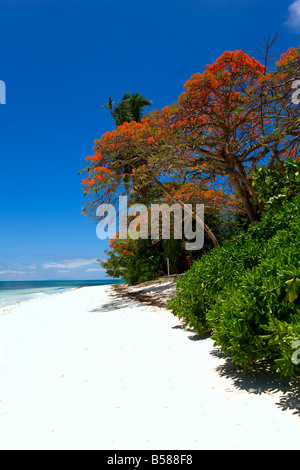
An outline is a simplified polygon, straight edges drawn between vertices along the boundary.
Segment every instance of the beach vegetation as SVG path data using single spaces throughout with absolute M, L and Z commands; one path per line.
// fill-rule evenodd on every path
M 267 202 L 267 207 L 260 221 L 253 223 L 219 247 L 202 256 L 177 282 L 177 294 L 169 303 L 169 307 L 178 318 L 182 319 L 204 336 L 212 335 L 216 346 L 220 346 L 223 352 L 231 356 L 232 360 L 246 371 L 251 371 L 257 362 L 272 361 L 277 372 L 291 377 L 300 373 L 299 365 L 292 363 L 292 343 L 300 339 L 300 211 L 299 181 L 296 197 L 293 191 L 287 191 L 286 181 L 279 170 L 275 180 L 282 180 L 277 190 Z M 283 164 L 290 176 L 291 186 L 296 191 L 300 163 L 290 159 Z M 267 178 L 276 171 L 263 168 L 261 173 Z M 290 168 L 295 168 L 292 176 Z
M 130 204 L 178 204 L 183 209 L 188 203 L 194 223 L 200 223 L 205 233 L 204 249 L 187 253 L 185 239 L 176 240 L 173 231 L 168 243 L 160 236 L 155 240 L 119 240 L 116 234 L 103 265 L 109 274 L 134 284 L 165 275 L 167 257 L 172 273 L 182 273 L 177 282 L 177 294 L 168 305 L 175 315 L 203 336 L 212 335 L 215 343 L 245 371 L 251 371 L 256 363 L 268 361 L 283 375 L 294 376 L 300 373 L 292 346 L 300 340 L 300 250 L 299 241 L 300 129 L 299 84 L 296 80 L 300 73 L 300 48 L 291 48 L 274 63 L 270 53 L 275 39 L 268 37 L 262 47 L 261 55 L 255 58 L 240 50 L 226 51 L 215 61 L 186 81 L 183 91 L 175 102 L 161 109 L 142 114 L 149 101 L 141 95 L 127 95 L 115 106 L 111 98 L 107 105 L 116 123 L 116 128 L 107 132 L 95 141 L 92 155 L 86 157 L 87 167 L 83 169 L 83 189 L 86 199 L 83 213 L 95 219 L 96 208 L 103 203 L 116 204 L 120 195 L 127 195 Z M 205 217 L 201 219 L 195 210 L 196 204 L 205 204 Z M 140 102 L 140 113 L 133 113 L 133 101 Z

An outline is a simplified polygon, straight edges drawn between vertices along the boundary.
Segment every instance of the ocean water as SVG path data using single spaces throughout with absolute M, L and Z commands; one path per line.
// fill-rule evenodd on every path
M 74 288 L 92 286 L 101 286 L 123 282 L 116 280 L 101 280 L 99 281 L 35 281 L 13 282 L 0 282 L 0 308 L 16 304 L 16 303 L 43 297 L 49 295 L 63 292 Z

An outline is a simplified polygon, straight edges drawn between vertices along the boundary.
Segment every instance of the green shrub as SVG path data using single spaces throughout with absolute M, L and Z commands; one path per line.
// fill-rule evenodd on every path
M 113 246 L 113 250 L 106 250 L 107 258 L 106 260 L 100 262 L 108 275 L 116 278 L 120 278 L 130 285 L 132 285 L 155 279 L 164 273 L 163 269 L 165 264 L 165 259 L 163 258 L 162 249 L 158 250 L 151 240 L 145 240 L 141 239 L 135 240 L 130 239 L 126 240 L 121 240 L 117 239 L 112 242 Z
M 233 361 L 245 370 L 250 370 L 255 362 L 266 360 L 274 360 L 278 372 L 284 375 L 292 376 L 300 372 L 300 367 L 292 363 L 292 342 L 300 338 L 300 231 L 298 226 L 297 233 L 283 231 L 278 233 L 270 242 L 265 252 L 265 259 L 257 266 L 246 272 L 242 280 L 231 285 L 218 296 L 215 303 L 207 315 L 208 321 L 213 329 L 213 337 L 216 345 L 220 346 L 225 353 L 231 355 Z
M 245 370 L 249 370 L 255 361 L 274 359 L 278 372 L 291 376 L 299 372 L 299 367 L 292 362 L 292 340 L 300 339 L 299 304 L 300 280 L 300 195 L 293 200 L 285 202 L 280 208 L 271 207 L 264 214 L 261 221 L 251 225 L 247 232 L 242 232 L 220 247 L 205 255 L 185 274 L 177 281 L 177 294 L 168 304 L 175 315 L 183 319 L 201 334 L 212 332 L 217 345 Z
M 259 200 L 267 203 L 270 205 L 280 205 L 285 200 L 295 197 L 299 193 L 300 179 L 300 162 L 294 158 L 290 157 L 282 163 L 276 163 L 272 169 L 267 169 L 266 166 L 261 166 L 253 176 L 253 184 L 259 196 Z
M 264 251 L 266 242 L 280 230 L 287 229 L 296 215 L 298 206 L 297 201 L 286 205 L 285 211 L 278 212 L 271 210 L 265 213 L 262 221 L 253 223 L 247 232 L 242 232 L 226 242 L 220 247 L 214 249 L 208 253 L 204 254 L 200 260 L 195 262 L 189 271 L 179 278 L 177 282 L 177 295 L 169 302 L 169 306 L 179 318 L 184 318 L 190 326 L 194 327 L 204 332 L 210 330 L 206 317 L 207 310 L 216 302 L 216 295 L 220 292 L 229 284 L 242 277 L 247 269 L 251 269 L 258 264 L 265 256 Z
M 237 277 L 242 275 L 245 269 L 258 263 L 260 256 L 257 246 L 249 237 L 242 235 L 235 239 L 235 243 L 226 243 L 221 247 L 216 248 L 203 256 L 200 260 L 194 263 L 190 270 L 178 279 L 176 287 L 177 289 L 177 294 L 169 303 L 169 307 L 177 317 L 185 320 L 188 325 L 197 329 L 200 334 L 207 334 L 210 330 L 206 317 L 207 310 L 214 304 L 217 293 Z
M 181 266 L 184 255 L 184 245 L 177 239 L 172 238 L 169 240 L 161 240 L 155 241 L 147 239 L 142 239 L 132 240 L 134 239 L 123 240 L 116 239 L 110 243 L 112 250 L 106 250 L 107 259 L 100 262 L 108 275 L 116 278 L 120 278 L 130 285 L 133 285 L 156 279 L 167 274 L 167 263 L 166 258 L 169 258 L 170 274 L 177 274 Z

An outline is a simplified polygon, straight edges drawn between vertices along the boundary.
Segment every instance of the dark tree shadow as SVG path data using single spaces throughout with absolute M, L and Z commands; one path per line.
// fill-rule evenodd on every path
M 209 337 L 209 334 L 204 335 L 200 335 L 198 331 L 195 329 L 186 325 L 183 320 L 183 322 L 182 323 L 171 328 L 174 329 L 180 329 L 189 332 L 193 333 L 193 335 L 189 335 L 188 338 L 189 340 L 194 341 L 198 341 L 206 339 Z
M 225 363 L 217 367 L 216 370 L 220 376 L 229 379 L 233 382 L 233 386 L 240 390 L 256 394 L 263 394 L 268 393 L 272 395 L 279 392 L 281 396 L 276 404 L 282 411 L 289 410 L 293 411 L 293 414 L 300 415 L 300 379 L 299 377 L 293 380 L 281 376 L 273 369 L 271 364 L 267 362 L 257 365 L 251 374 L 247 374 L 240 369 L 237 365 L 233 364 L 230 357 L 223 354 L 219 349 L 216 348 L 212 350 L 211 355 L 215 357 L 224 359 Z
M 97 313 L 106 312 L 127 308 L 132 308 L 140 306 L 140 304 L 136 301 L 130 300 L 127 296 L 123 295 L 125 296 L 117 296 L 108 302 L 104 304 L 100 304 L 97 308 L 90 310 L 90 313 Z
M 113 292 L 118 296 L 124 296 L 131 299 L 139 302 L 149 306 L 153 306 L 161 308 L 167 308 L 167 301 L 172 297 L 174 290 L 174 279 L 166 284 L 162 285 L 153 285 L 154 281 L 150 281 L 140 285 L 138 290 L 131 289 L 131 288 L 123 284 L 113 285 Z M 163 283 L 167 283 L 164 279 L 159 282 Z
M 179 329 L 184 330 L 190 332 L 196 333 L 196 331 L 192 328 L 189 327 L 184 324 L 178 324 L 180 325 L 176 325 L 171 328 L 174 329 Z
M 217 367 L 216 371 L 220 376 L 231 380 L 233 386 L 240 390 L 256 394 L 263 394 L 268 393 L 272 395 L 278 393 L 281 395 L 276 405 L 284 411 L 289 410 L 300 417 L 300 377 L 294 380 L 280 376 L 277 372 L 273 370 L 270 363 L 256 365 L 252 373 L 248 375 L 240 369 L 237 365 L 233 364 L 230 357 L 223 354 L 219 348 L 214 348 L 211 352 L 212 356 L 224 360 L 224 363 Z M 134 308 L 141 305 L 141 303 L 152 306 L 165 307 L 165 302 L 161 299 L 153 299 L 153 296 L 144 289 L 138 292 L 128 292 L 124 286 L 120 285 L 114 288 L 115 294 L 112 299 L 107 303 L 98 306 L 100 307 L 90 311 L 93 313 L 98 313 L 111 311 L 126 308 Z M 183 321 L 179 324 L 171 328 L 176 329 L 180 329 L 192 334 L 187 337 L 192 341 L 198 341 L 207 339 L 210 335 L 201 335 L 194 329 L 188 326 Z M 165 290 L 165 287 L 151 288 L 151 290 L 161 291 Z

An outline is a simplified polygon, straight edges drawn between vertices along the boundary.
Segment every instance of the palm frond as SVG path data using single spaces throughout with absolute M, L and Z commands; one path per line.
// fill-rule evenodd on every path
M 114 102 L 111 96 L 108 102 L 106 105 L 102 105 L 102 107 L 109 109 L 113 118 L 115 121 L 117 126 L 124 124 L 125 122 L 129 122 L 133 121 L 140 122 L 143 116 L 143 111 L 145 107 L 152 105 L 152 101 L 145 97 L 139 93 L 131 94 L 128 92 L 126 92 L 120 102 L 114 106 Z

